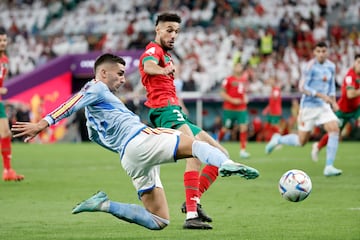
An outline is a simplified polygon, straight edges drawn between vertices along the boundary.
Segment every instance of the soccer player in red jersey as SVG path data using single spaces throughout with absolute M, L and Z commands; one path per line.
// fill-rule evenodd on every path
M 234 65 L 233 74 L 224 79 L 222 85 L 222 89 L 220 93 L 221 97 L 224 99 L 223 108 L 223 126 L 219 134 L 219 140 L 221 141 L 226 132 L 230 130 L 234 125 L 235 123 L 239 125 L 240 133 L 239 140 L 240 138 L 240 158 L 249 158 L 250 154 L 246 151 L 247 135 L 249 119 L 248 114 L 247 108 L 248 98 L 246 93 L 248 84 L 248 79 L 250 76 L 250 72 L 244 69 L 243 65 L 239 62 Z
M 349 69 L 342 83 L 341 90 L 341 96 L 338 101 L 339 110 L 335 112 L 340 121 L 340 128 L 343 129 L 347 122 L 348 122 L 352 119 L 356 119 L 357 123 L 357 126 L 360 126 L 360 54 L 356 54 L 355 57 L 353 66 Z M 328 138 L 328 134 L 325 134 L 320 140 L 319 142 L 315 142 L 312 147 L 311 156 L 313 161 L 318 161 L 318 153 L 323 147 L 327 145 Z
M 267 126 L 264 128 L 268 128 L 271 133 L 270 138 L 273 133 L 279 133 L 280 131 L 279 126 L 282 114 L 282 103 L 281 92 L 281 88 L 278 84 L 278 80 L 274 77 L 270 77 L 269 82 L 269 83 L 272 87 L 272 89 L 269 98 L 269 102 L 268 104 L 263 111 L 263 115 L 266 115 L 266 122 Z
M 0 122 L 1 152 L 3 160 L 3 180 L 8 181 L 20 181 L 24 179 L 24 176 L 16 173 L 11 167 L 11 131 L 10 131 L 8 118 L 6 114 L 4 103 L 0 100 Z M 7 35 L 5 29 L 0 28 L 0 96 L 6 94 L 8 90 L 7 88 L 3 86 L 3 85 L 8 73 L 8 67 L 9 61 L 6 55 L 7 39 Z
M 156 32 L 155 40 L 149 43 L 140 58 L 139 67 L 142 82 L 147 92 L 147 98 L 145 105 L 150 108 L 149 113 L 149 118 L 152 124 L 157 127 L 163 127 L 177 129 L 182 132 L 197 139 L 203 140 L 216 147 L 228 155 L 227 151 L 215 140 L 208 134 L 190 121 L 182 109 L 179 102 L 174 84 L 174 79 L 175 67 L 169 51 L 173 49 L 175 41 L 179 33 L 180 29 L 181 18 L 176 14 L 170 13 L 163 13 L 157 17 L 155 30 Z M 184 181 L 186 200 L 181 210 L 186 213 L 186 220 L 183 226 L 186 229 L 212 229 L 211 225 L 207 223 L 213 220 L 205 214 L 200 205 L 200 199 L 202 195 L 216 179 L 218 175 L 218 168 L 213 166 L 205 166 L 200 173 L 201 167 L 201 162 L 193 157 L 186 160 L 186 167 L 184 175 Z

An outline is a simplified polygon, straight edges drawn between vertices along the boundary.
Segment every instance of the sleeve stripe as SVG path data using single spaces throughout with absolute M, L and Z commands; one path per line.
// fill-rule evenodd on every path
M 83 96 L 82 94 L 78 94 L 76 95 L 70 99 L 65 103 L 49 115 L 55 120 L 56 119 L 63 114 L 69 109 L 77 103 Z

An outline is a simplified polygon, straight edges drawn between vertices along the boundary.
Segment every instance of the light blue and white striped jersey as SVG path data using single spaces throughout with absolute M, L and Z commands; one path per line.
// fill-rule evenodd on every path
M 303 72 L 303 76 L 300 82 L 299 87 L 310 92 L 311 96 L 303 94 L 301 98 L 300 107 L 304 108 L 305 107 L 312 108 L 316 107 L 320 107 L 326 104 L 326 102 L 319 98 L 313 96 L 317 93 L 321 93 L 328 96 L 336 96 L 335 79 L 335 64 L 329 60 L 325 60 L 325 62 L 321 64 L 315 59 L 311 59 L 307 64 Z
M 139 117 L 129 110 L 122 102 L 119 98 L 115 96 L 103 82 L 95 80 L 91 80 L 76 94 L 44 118 L 50 125 L 54 124 L 62 119 L 67 117 L 84 107 L 87 121 L 87 126 L 90 140 L 91 140 L 112 151 L 117 152 L 122 156 L 122 154 L 127 143 L 138 133 L 147 126 L 141 122 Z

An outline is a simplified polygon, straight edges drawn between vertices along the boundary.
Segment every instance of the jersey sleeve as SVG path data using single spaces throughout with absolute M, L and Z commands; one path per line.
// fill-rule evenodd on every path
M 162 54 L 160 49 L 155 47 L 156 46 L 153 46 L 149 48 L 144 52 L 144 54 L 141 62 L 143 66 L 145 62 L 149 60 L 155 61 L 158 64 L 160 61 Z
M 85 86 L 81 91 L 77 93 L 53 111 L 47 115 L 44 119 L 45 120 L 50 124 L 48 125 L 52 125 L 56 123 L 65 118 L 69 117 L 72 113 L 76 112 L 82 108 L 96 103 L 97 102 L 101 101 L 101 94 L 100 89 L 92 88 L 87 88 L 87 86 Z

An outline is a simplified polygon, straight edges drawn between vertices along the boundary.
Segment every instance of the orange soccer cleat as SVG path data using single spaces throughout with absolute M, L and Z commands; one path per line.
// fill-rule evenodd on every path
M 13 169 L 4 169 L 3 174 L 3 180 L 6 181 L 21 181 L 25 178 L 23 177 L 25 176 L 17 174 Z

